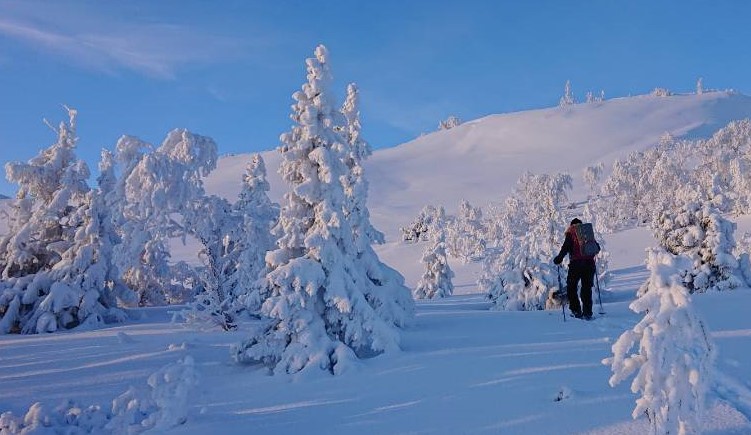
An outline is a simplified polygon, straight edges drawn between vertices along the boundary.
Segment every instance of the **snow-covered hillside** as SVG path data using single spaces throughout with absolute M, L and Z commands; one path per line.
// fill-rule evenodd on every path
M 388 240 L 398 240 L 400 227 L 406 225 L 427 204 L 442 205 L 451 213 L 463 198 L 484 208 L 490 201 L 502 201 L 523 172 L 548 173 L 566 171 L 574 177 L 574 198 L 586 190 L 580 178 L 585 167 L 602 161 L 608 167 L 612 161 L 633 151 L 654 145 L 665 132 L 674 136 L 707 137 L 730 121 L 751 117 L 751 97 L 735 93 L 713 92 L 699 95 L 682 95 L 659 97 L 648 95 L 607 100 L 603 102 L 489 116 L 465 123 L 457 127 L 428 134 L 396 147 L 377 150 L 366 163 L 367 176 L 370 182 L 369 207 L 374 225 L 386 234 Z M 221 158 L 218 169 L 206 180 L 207 191 L 234 198 L 239 191 L 242 172 L 249 158 L 247 154 Z M 275 172 L 280 160 L 277 151 L 264 152 L 272 188 L 271 198 L 279 198 L 286 188 Z M 367 124 L 363 133 L 367 136 Z

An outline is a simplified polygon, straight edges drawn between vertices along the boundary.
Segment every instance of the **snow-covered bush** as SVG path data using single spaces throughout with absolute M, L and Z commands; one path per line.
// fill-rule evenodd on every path
M 375 308 L 368 299 L 366 282 L 370 281 L 370 264 L 363 263 L 354 238 L 350 218 L 345 215 L 347 200 L 345 186 L 350 166 L 346 163 L 350 137 L 341 133 L 347 122 L 333 104 L 328 86 L 331 80 L 326 47 L 317 46 L 314 57 L 307 60 L 308 81 L 293 96 L 296 102 L 291 117 L 295 124 L 290 132 L 282 135 L 280 150 L 283 160 L 279 171 L 291 189 L 284 197 L 279 220 L 273 231 L 279 236 L 276 249 L 265 256 L 268 269 L 264 283 L 268 296 L 261 309 L 261 314 L 268 318 L 267 324 L 248 339 L 232 348 L 235 360 L 241 362 L 263 362 L 278 372 L 294 373 L 317 368 L 336 374 L 344 371 L 354 358 L 370 356 L 398 348 L 399 334 L 394 323 L 385 320 L 385 313 Z
M 558 290 L 557 271 L 551 262 L 563 241 L 567 220 L 561 210 L 568 201 L 567 192 L 572 186 L 569 174 L 537 175 L 526 173 L 518 181 L 514 192 L 506 201 L 504 209 L 495 218 L 499 237 L 490 247 L 483 262 L 483 271 L 477 283 L 493 303 L 493 309 L 506 310 L 540 310 L 545 308 L 549 292 Z
M 635 313 L 644 313 L 644 318 L 631 330 L 624 332 L 612 346 L 613 356 L 603 360 L 603 364 L 610 366 L 613 372 L 609 382 L 614 386 L 632 376 L 631 391 L 640 395 L 632 414 L 633 419 L 646 414 L 656 434 L 684 434 L 695 433 L 699 429 L 706 393 L 712 383 L 712 369 L 715 357 L 715 352 L 706 327 L 694 311 L 688 289 L 683 285 L 681 271 L 690 266 L 690 260 L 659 250 L 651 250 L 648 255 L 648 267 L 651 273 L 648 283 L 648 291 L 629 306 Z
M 0 415 L 0 433 L 5 435 L 46 433 L 55 434 L 135 434 L 149 431 L 162 432 L 186 422 L 188 414 L 188 403 L 191 391 L 198 384 L 198 377 L 193 359 L 187 355 L 184 359 L 164 367 L 149 377 L 148 384 L 151 389 L 149 394 L 132 387 L 112 401 L 112 405 L 109 410 L 99 405 L 83 406 L 69 400 L 51 410 L 41 402 L 33 403 L 23 417 L 16 417 L 10 412 L 5 412 Z
M 683 255 L 692 261 L 691 267 L 685 270 L 684 281 L 690 292 L 704 292 L 710 290 L 726 290 L 744 285 L 744 280 L 740 271 L 738 260 L 734 254 L 736 248 L 734 235 L 736 224 L 725 219 L 712 204 L 689 200 L 684 206 L 677 210 L 664 212 L 652 223 L 654 236 L 667 251 L 675 255 Z
M 438 126 L 438 130 L 447 130 L 458 126 L 462 124 L 462 122 L 458 117 L 451 115 L 453 116 L 450 116 L 445 120 L 439 122 Z
M 402 240 L 408 243 L 416 243 L 422 241 L 427 241 L 431 239 L 431 233 L 436 230 L 435 222 L 439 212 L 438 208 L 432 205 L 425 205 L 416 218 L 407 226 L 401 228 L 402 236 Z
M 428 299 L 441 298 L 449 296 L 453 293 L 453 286 L 452 279 L 454 274 L 449 265 L 447 256 L 444 232 L 439 229 L 434 241 L 425 251 L 421 260 L 426 269 L 413 292 L 414 299 Z

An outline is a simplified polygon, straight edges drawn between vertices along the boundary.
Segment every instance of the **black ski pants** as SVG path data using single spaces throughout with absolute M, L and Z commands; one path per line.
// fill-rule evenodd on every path
M 592 291 L 594 276 L 596 269 L 594 261 L 590 260 L 575 260 L 570 262 L 567 278 L 567 294 L 571 311 L 576 315 L 591 316 L 593 303 L 592 296 Z M 581 305 L 577 289 L 579 281 L 581 281 L 581 289 L 580 293 L 581 299 Z

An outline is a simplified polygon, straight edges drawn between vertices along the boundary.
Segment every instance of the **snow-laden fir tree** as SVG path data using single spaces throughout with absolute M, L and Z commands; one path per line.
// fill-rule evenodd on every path
M 76 112 L 68 108 L 70 119 L 69 124 L 61 123 L 57 131 L 58 141 L 27 163 L 11 163 L 7 165 L 9 179 L 19 184 L 17 208 L 29 218 L 24 222 L 15 221 L 7 238 L 3 241 L 5 266 L 4 271 L 5 278 L 0 284 L 0 333 L 16 332 L 29 333 L 52 332 L 85 324 L 95 326 L 107 321 L 121 320 L 124 314 L 116 309 L 118 292 L 124 291 L 113 282 L 115 274 L 111 259 L 112 251 L 109 218 L 103 199 L 102 189 L 91 191 L 86 183 L 89 173 L 86 164 L 75 157 L 76 131 Z
M 570 80 L 567 80 L 565 86 L 564 90 L 564 94 L 559 101 L 559 106 L 562 107 L 570 106 L 576 103 L 572 91 Z
M 367 357 L 398 348 L 399 334 L 394 325 L 383 320 L 370 304 L 363 291 L 368 279 L 366 272 L 358 262 L 349 219 L 344 215 L 345 195 L 342 178 L 348 176 L 344 152 L 348 139 L 340 133 L 345 121 L 334 105 L 328 88 L 331 80 L 326 47 L 317 46 L 314 57 L 307 60 L 307 82 L 294 96 L 292 131 L 282 135 L 280 149 L 283 159 L 279 172 L 292 189 L 285 195 L 275 232 L 279 237 L 276 250 L 269 252 L 266 257 L 268 272 L 264 281 L 269 295 L 260 312 L 268 318 L 268 323 L 244 342 L 232 347 L 236 361 L 261 361 L 278 372 L 294 373 L 306 370 L 323 369 L 335 374 L 340 373 L 357 357 Z
M 234 292 L 237 299 L 232 311 L 237 312 L 246 310 L 251 314 L 257 314 L 267 296 L 262 280 L 265 267 L 265 259 L 266 253 L 274 248 L 275 240 L 271 232 L 279 217 L 279 206 L 271 201 L 268 195 L 270 188 L 264 161 L 260 154 L 254 154 L 247 166 L 238 200 L 234 205 L 234 212 L 240 216 L 242 228 L 235 249 L 239 254 L 234 280 L 237 284 Z
M 75 149 L 78 138 L 76 136 L 76 123 L 77 111 L 68 108 L 69 123 L 61 122 L 56 131 L 58 141 L 27 162 L 9 162 L 5 167 L 8 180 L 20 186 L 12 206 L 9 233 L 0 242 L 0 264 L 3 278 L 20 277 L 51 268 L 60 258 L 61 253 L 70 246 L 75 229 L 67 224 L 67 219 L 84 200 L 89 188 L 85 181 L 89 176 L 89 169 L 83 161 L 77 159 Z
M 483 221 L 482 211 L 479 207 L 475 207 L 465 200 L 461 200 L 456 217 L 446 224 L 446 246 L 449 254 L 459 259 L 465 263 L 481 259 L 486 248 L 486 243 L 485 236 L 486 230 Z
M 487 292 L 495 310 L 545 310 L 549 292 L 558 290 L 557 271 L 551 261 L 563 241 L 567 220 L 561 211 L 568 201 L 567 193 L 573 185 L 569 174 L 541 175 L 526 173 L 519 180 L 513 193 L 506 201 L 504 209 L 495 218 L 500 240 L 492 244 L 483 262 L 483 271 L 478 282 L 481 289 Z
M 696 86 L 696 93 L 697 95 L 701 95 L 704 93 L 703 78 L 701 77 L 697 79 Z
M 641 394 L 632 413 L 633 419 L 645 414 L 649 420 L 654 434 L 687 434 L 698 433 L 707 392 L 711 385 L 715 351 L 706 327 L 694 311 L 688 289 L 683 285 L 681 273 L 690 266 L 691 260 L 656 249 L 648 252 L 647 266 L 651 272 L 646 292 L 629 306 L 635 312 L 644 314 L 643 318 L 634 328 L 623 333 L 612 346 L 613 356 L 602 361 L 614 371 L 609 383 L 614 386 L 632 376 L 631 392 Z
M 691 293 L 712 290 L 724 290 L 736 288 L 745 284 L 737 259 L 734 254 L 736 246 L 734 235 L 736 224 L 726 219 L 709 203 L 691 199 L 685 191 L 680 195 L 686 202 L 680 209 L 663 212 L 653 223 L 653 234 L 663 248 L 675 255 L 682 255 L 691 260 L 692 266 L 684 271 L 684 283 Z
M 409 323 L 414 314 L 414 302 L 401 274 L 381 261 L 373 249 L 372 245 L 385 243 L 385 236 L 371 224 L 369 210 L 367 206 L 368 190 L 368 182 L 364 172 L 363 162 L 371 155 L 370 145 L 362 138 L 359 107 L 359 92 L 355 83 L 347 86 L 347 95 L 341 111 L 347 125 L 342 128 L 347 145 L 342 151 L 347 172 L 342 179 L 345 196 L 343 212 L 352 230 L 357 262 L 364 270 L 367 277 L 363 291 L 368 302 L 385 321 L 398 326 L 404 326 Z
M 447 252 L 445 240 L 445 233 L 441 224 L 444 217 L 443 208 L 441 208 L 439 214 L 439 229 L 434 236 L 435 240 L 428 246 L 423 255 L 422 260 L 425 270 L 413 293 L 414 299 L 428 299 L 441 298 L 449 296 L 453 293 L 453 285 L 452 280 L 454 274 L 448 263 Z

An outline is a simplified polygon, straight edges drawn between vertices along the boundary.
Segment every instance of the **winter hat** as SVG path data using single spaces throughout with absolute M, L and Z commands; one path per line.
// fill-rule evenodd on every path
M 578 218 L 574 218 L 570 223 L 570 225 L 581 224 L 582 224 L 582 221 Z

